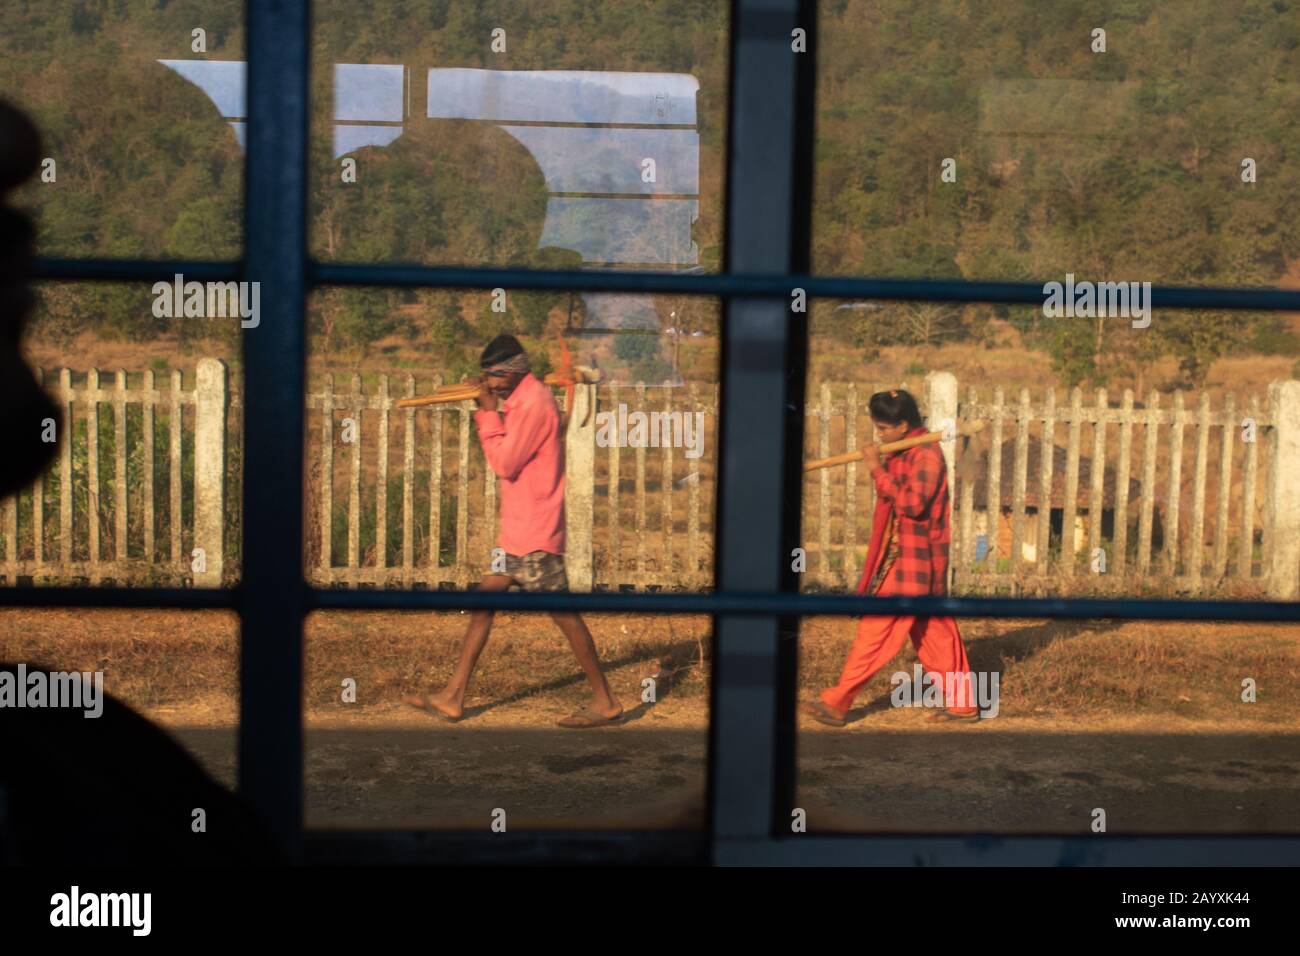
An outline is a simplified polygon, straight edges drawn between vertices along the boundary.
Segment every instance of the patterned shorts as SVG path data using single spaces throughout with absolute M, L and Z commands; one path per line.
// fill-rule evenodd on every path
M 538 550 L 523 556 L 506 554 L 506 572 L 522 590 L 532 592 L 563 591 L 569 590 L 563 555 Z

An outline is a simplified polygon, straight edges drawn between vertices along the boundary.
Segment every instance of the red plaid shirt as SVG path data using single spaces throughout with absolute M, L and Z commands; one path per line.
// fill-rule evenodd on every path
M 886 547 L 891 514 L 897 522 L 898 556 L 887 573 L 892 579 L 896 594 L 903 596 L 941 595 L 945 593 L 950 544 L 949 503 L 946 463 L 938 443 L 915 447 L 894 455 L 871 473 L 878 497 L 873 518 L 871 542 L 857 593 L 865 593 L 880 567 Z M 908 433 L 907 438 L 928 434 L 925 428 L 917 428 Z

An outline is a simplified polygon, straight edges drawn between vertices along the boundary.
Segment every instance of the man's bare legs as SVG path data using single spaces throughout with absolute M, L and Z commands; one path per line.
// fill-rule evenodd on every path
M 490 633 L 494 611 L 473 611 L 471 615 L 469 625 L 463 641 L 458 662 L 452 676 L 442 690 L 429 695 L 404 698 L 406 702 L 415 706 L 432 706 L 447 717 L 458 719 L 463 715 L 463 701 L 470 678 Z M 479 591 L 506 591 L 514 582 L 510 576 L 489 574 L 479 584 Z
M 458 719 L 463 715 L 463 702 L 468 685 L 478 659 L 488 640 L 494 615 L 492 611 L 474 611 L 471 616 L 455 670 L 443 689 L 433 694 L 405 698 L 406 702 L 415 706 L 431 706 L 449 718 Z M 550 615 L 566 637 L 593 690 L 592 709 L 606 717 L 614 717 L 623 710 L 611 693 L 600 666 L 597 652 L 591 635 L 580 615 L 570 612 L 560 612 Z M 514 583 L 513 577 L 505 575 L 487 575 L 480 584 L 479 591 L 505 591 Z
M 593 690 L 593 700 L 591 709 L 605 717 L 614 717 L 622 712 L 622 707 L 611 693 L 600 665 L 597 652 L 591 635 L 580 615 L 573 612 L 553 612 L 550 616 L 566 637 Z

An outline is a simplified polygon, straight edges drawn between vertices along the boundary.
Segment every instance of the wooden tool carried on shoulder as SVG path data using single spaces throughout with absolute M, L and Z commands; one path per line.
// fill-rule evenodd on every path
M 931 433 L 881 445 L 880 452 L 887 454 L 905 450 L 922 445 L 939 442 L 945 439 L 943 432 L 931 432 Z M 804 473 L 862 460 L 862 451 L 859 450 L 822 459 L 806 461 L 803 468 Z M 958 426 L 952 438 L 973 435 L 983 430 L 987 424 L 982 421 L 973 421 Z
M 430 395 L 402 399 L 394 403 L 397 408 L 420 407 L 439 404 L 476 400 L 481 392 L 481 386 L 474 383 L 459 383 L 440 386 Z M 597 383 L 601 380 L 601 371 L 583 366 L 577 366 L 571 376 L 561 372 L 547 374 L 543 381 L 549 386 L 567 388 L 580 383 L 586 384 Z

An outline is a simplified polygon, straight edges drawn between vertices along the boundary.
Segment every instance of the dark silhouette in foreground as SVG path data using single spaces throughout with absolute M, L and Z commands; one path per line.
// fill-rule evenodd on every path
M 277 863 L 285 860 L 244 801 L 211 779 L 198 763 L 162 729 L 104 693 L 99 717 L 87 718 L 83 709 L 66 707 L 15 707 L 18 694 L 28 701 L 26 686 L 18 686 L 17 665 L 0 664 L 0 863 L 35 865 L 201 865 Z M 27 217 L 0 204 L 0 499 L 30 484 L 53 458 L 58 443 L 45 440 L 53 423 L 58 440 L 63 440 L 59 410 L 37 383 L 20 350 L 20 335 L 35 298 L 29 286 L 35 230 Z M 41 156 L 38 132 L 24 115 L 0 101 L 0 197 L 33 175 Z M 194 832 L 195 809 L 204 811 L 205 832 Z M 43 667 L 27 664 L 24 685 Z

